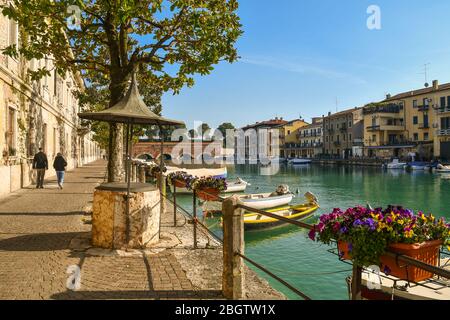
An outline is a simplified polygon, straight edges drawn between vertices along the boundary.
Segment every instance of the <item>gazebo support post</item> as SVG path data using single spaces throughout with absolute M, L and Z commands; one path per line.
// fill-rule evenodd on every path
M 130 223 L 130 216 L 129 218 L 130 210 L 130 199 L 131 177 L 131 152 L 130 147 L 133 134 L 133 124 L 134 123 L 130 122 L 127 124 L 126 145 L 126 159 L 127 157 L 126 166 L 126 180 L 127 184 L 126 207 L 126 239 L 127 247 L 129 243 Z

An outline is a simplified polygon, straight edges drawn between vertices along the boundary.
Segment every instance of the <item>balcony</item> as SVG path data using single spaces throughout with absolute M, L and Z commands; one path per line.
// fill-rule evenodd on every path
M 430 127 L 429 123 L 420 123 L 419 125 L 419 129 L 429 129 Z
M 382 128 L 381 127 L 380 125 L 374 125 L 366 127 L 367 130 L 370 131 L 378 131 Z
M 446 106 L 441 106 L 443 107 L 439 107 L 437 110 L 437 111 L 439 114 L 450 113 L 450 106 L 444 107 Z
M 340 146 L 341 144 L 341 142 L 339 141 L 335 141 L 334 144 L 336 146 Z
M 420 112 L 422 112 L 429 111 L 430 107 L 429 105 L 421 105 L 423 106 L 419 106 L 417 107 Z
M 342 132 L 347 132 L 348 128 L 347 126 L 342 126 L 339 130 Z
M 440 129 L 442 130 L 438 130 L 437 133 L 438 136 L 450 136 L 450 129 Z

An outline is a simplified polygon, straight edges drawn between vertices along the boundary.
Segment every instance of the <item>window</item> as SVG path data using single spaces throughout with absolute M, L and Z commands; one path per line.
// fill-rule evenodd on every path
M 413 137 L 414 141 L 418 141 L 419 139 L 419 134 L 418 133 L 414 133 Z
M 12 151 L 15 150 L 16 144 L 16 140 L 15 142 L 16 136 L 16 111 L 13 107 L 8 109 L 7 128 L 8 128 L 7 133 L 7 142 L 8 152 L 11 156 Z
M 428 98 L 424 98 L 423 101 L 423 106 L 428 106 L 429 105 L 429 101 Z
M 450 96 L 447 96 L 447 107 L 450 107 Z
M 291 133 L 291 131 L 289 130 L 287 130 L 287 135 L 290 135 Z
M 352 123 L 350 120 L 348 123 L 348 127 L 351 128 L 352 127 Z
M 376 135 L 372 135 L 372 142 L 376 142 Z
M 416 125 L 418 124 L 418 118 L 419 117 L 415 116 L 413 118 L 413 124 Z
M 326 142 L 330 141 L 329 140 L 328 136 L 326 136 Z
M 440 100 L 440 107 L 442 108 L 446 106 L 446 97 L 441 97 Z
M 346 141 L 346 135 L 344 133 L 343 137 L 343 141 Z
M 417 100 L 413 100 L 413 108 L 417 108 Z
M 339 129 L 339 124 L 340 123 L 336 124 L 336 128 Z
M 443 117 L 445 118 L 441 118 L 441 130 L 446 130 L 450 129 L 450 117 Z
M 351 141 L 352 141 L 352 134 L 349 134 L 348 136 L 348 140 Z
M 429 133 L 425 132 L 427 133 L 424 133 L 424 141 L 428 141 L 429 139 Z

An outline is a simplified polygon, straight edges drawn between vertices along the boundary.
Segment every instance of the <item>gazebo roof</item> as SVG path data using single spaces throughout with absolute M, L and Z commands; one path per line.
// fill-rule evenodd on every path
M 161 117 L 151 111 L 144 102 L 139 92 L 135 73 L 133 74 L 130 87 L 127 93 L 118 103 L 111 107 L 102 111 L 78 113 L 78 116 L 83 119 L 108 122 L 119 123 L 145 124 L 150 125 L 164 125 L 175 126 L 184 125 L 184 122 Z

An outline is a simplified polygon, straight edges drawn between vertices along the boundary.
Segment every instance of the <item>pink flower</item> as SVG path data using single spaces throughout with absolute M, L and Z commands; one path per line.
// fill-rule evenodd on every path
M 311 240 L 315 241 L 315 237 L 316 233 L 315 229 L 311 229 L 308 234 L 308 236 Z

